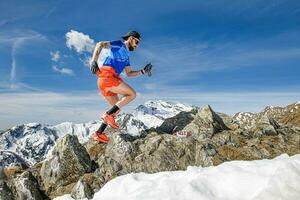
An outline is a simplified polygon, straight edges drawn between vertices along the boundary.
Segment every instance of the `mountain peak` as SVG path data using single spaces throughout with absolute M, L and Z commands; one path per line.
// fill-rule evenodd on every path
M 174 113 L 177 113 L 181 111 L 189 111 L 193 108 L 191 106 L 182 104 L 183 103 L 174 102 L 159 100 L 150 100 L 148 101 L 147 101 L 143 104 L 139 106 L 134 110 L 137 112 L 141 112 L 145 114 L 149 114 L 154 115 L 160 118 L 166 118 L 170 117 L 170 115 L 174 116 Z

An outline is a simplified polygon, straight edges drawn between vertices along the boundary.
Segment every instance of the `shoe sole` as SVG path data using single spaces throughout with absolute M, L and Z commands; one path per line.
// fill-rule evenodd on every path
M 100 117 L 104 120 L 104 122 L 111 126 L 111 127 L 115 129 L 119 129 L 119 126 L 113 124 L 109 121 L 105 119 L 105 116 Z
M 107 136 L 107 139 L 103 139 L 100 137 L 93 135 L 91 138 L 94 140 L 99 142 L 100 143 L 108 143 L 109 142 L 109 138 Z

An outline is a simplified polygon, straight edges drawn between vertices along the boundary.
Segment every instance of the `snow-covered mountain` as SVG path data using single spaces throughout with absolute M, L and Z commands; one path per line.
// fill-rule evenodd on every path
M 66 122 L 56 125 L 47 125 L 36 123 L 22 124 L 0 133 L 0 160 L 4 160 L 8 154 L 3 152 L 4 151 L 13 152 L 9 154 L 10 162 L 1 162 L 1 165 L 7 166 L 10 164 L 21 165 L 24 163 L 31 165 L 37 162 L 44 160 L 46 154 L 54 145 L 57 139 L 67 134 L 76 135 L 81 143 L 84 143 L 88 141 L 90 135 L 98 129 L 101 122 L 100 120 L 77 124 L 70 122 Z M 167 102 L 159 100 L 157 101 L 148 101 L 143 105 L 138 106 L 136 109 L 129 113 L 122 113 L 117 117 L 117 121 L 121 126 L 120 131 L 135 136 L 141 133 L 141 131 L 152 127 L 157 127 L 163 123 L 164 119 L 175 116 L 177 114 L 182 111 L 190 111 L 193 107 L 179 103 Z M 23 158 L 24 160 L 18 159 Z
M 99 128 L 101 122 L 100 119 L 86 123 L 80 123 L 76 124 L 71 122 L 66 122 L 56 125 L 47 125 L 36 123 L 22 124 L 0 133 L 0 166 L 8 166 L 9 164 L 22 165 L 31 165 L 37 162 L 44 160 L 46 153 L 53 147 L 57 140 L 59 138 L 67 134 L 74 135 L 78 137 L 80 143 L 85 143 L 89 140 L 89 136 Z M 163 123 L 165 119 L 172 117 L 183 111 L 189 111 L 196 107 L 194 106 L 185 105 L 181 103 L 169 102 L 159 100 L 157 101 L 148 101 L 138 107 L 132 111 L 127 113 L 122 113 L 116 118 L 121 128 L 117 131 L 135 136 L 141 134 L 143 130 L 159 126 Z M 258 113 L 242 112 L 236 114 L 231 118 L 234 120 L 242 127 L 247 129 L 253 127 L 256 119 L 265 114 L 270 115 L 277 121 L 284 123 L 292 123 L 300 128 L 300 102 L 296 102 L 285 107 L 278 107 L 268 106 L 263 111 Z M 106 132 L 113 131 L 109 127 Z M 12 162 L 5 162 L 9 160 Z
M 265 115 L 270 116 L 276 120 L 277 121 L 281 123 L 287 124 L 290 123 L 296 126 L 300 127 L 300 102 L 296 102 L 284 107 L 276 106 L 269 106 L 265 107 L 262 111 L 257 113 L 249 112 L 239 112 L 234 115 L 233 118 L 242 127 L 247 129 L 253 127 L 255 124 L 256 120 L 260 118 Z
M 148 101 L 143 105 L 138 106 L 135 110 L 129 113 L 123 113 L 117 118 L 117 122 L 121 125 L 120 128 L 121 132 L 124 132 L 131 135 L 136 136 L 140 134 L 143 130 L 159 126 L 163 123 L 165 119 L 172 117 L 183 111 L 191 111 L 194 107 L 180 103 L 168 102 L 159 100 L 157 101 Z
M 233 117 L 234 121 L 235 119 L 239 124 L 241 126 L 247 129 L 253 127 L 255 124 L 255 120 L 256 114 L 252 112 L 240 112 L 236 113 Z
M 0 149 L 9 151 L 14 153 L 24 159 L 27 163 L 32 164 L 43 159 L 43 157 L 48 150 L 54 145 L 58 137 L 55 131 L 47 127 L 47 126 L 36 123 L 27 124 L 16 126 L 0 134 Z M 12 159 L 13 154 L 9 155 Z M 15 158 L 15 160 L 21 160 L 16 158 Z

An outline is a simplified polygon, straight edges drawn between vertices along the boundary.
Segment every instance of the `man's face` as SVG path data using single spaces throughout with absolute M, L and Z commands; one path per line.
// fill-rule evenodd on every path
M 138 46 L 140 41 L 136 38 L 131 36 L 129 39 L 129 42 L 128 45 L 129 43 L 128 47 L 129 51 L 134 51 Z

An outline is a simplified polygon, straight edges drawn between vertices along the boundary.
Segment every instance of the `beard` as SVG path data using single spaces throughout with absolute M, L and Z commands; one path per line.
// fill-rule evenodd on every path
M 134 51 L 135 48 L 130 44 L 128 46 L 129 51 Z

